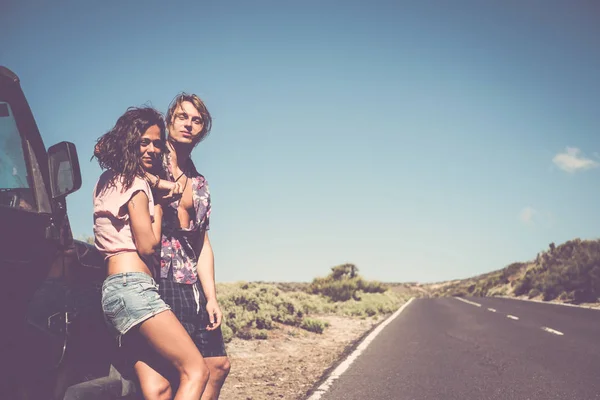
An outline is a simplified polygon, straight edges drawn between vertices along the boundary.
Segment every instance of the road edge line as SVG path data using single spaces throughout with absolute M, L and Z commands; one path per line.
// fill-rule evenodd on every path
M 522 298 L 508 296 L 502 295 L 496 296 L 485 296 L 488 298 L 500 298 L 530 302 L 542 304 L 547 304 L 561 306 L 579 308 L 600 311 L 600 307 L 596 307 L 581 305 L 565 303 L 556 302 L 539 300 Z
M 365 339 L 361 341 L 353 352 L 343 361 L 339 364 L 327 378 L 306 400 L 318 400 L 329 390 L 332 385 L 350 366 L 358 356 L 360 356 L 367 347 L 384 328 L 392 321 L 401 314 L 404 309 L 416 298 L 412 297 L 398 309 L 398 310 L 375 328 Z

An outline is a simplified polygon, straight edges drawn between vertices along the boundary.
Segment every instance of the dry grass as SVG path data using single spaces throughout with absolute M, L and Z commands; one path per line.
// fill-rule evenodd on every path
M 239 400 L 282 399 L 297 400 L 304 399 L 307 394 L 322 377 L 325 371 L 337 362 L 347 349 L 384 318 L 380 315 L 374 318 L 362 319 L 321 314 L 318 318 L 328 322 L 329 326 L 323 334 L 308 332 L 296 327 L 281 325 L 271 332 L 268 340 L 242 340 L 235 337 L 226 347 L 231 360 L 232 368 L 221 395 L 221 400 Z

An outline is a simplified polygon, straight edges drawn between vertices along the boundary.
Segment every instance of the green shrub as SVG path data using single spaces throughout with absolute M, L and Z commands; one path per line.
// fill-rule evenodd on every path
M 433 296 L 455 295 L 460 293 L 467 292 L 475 296 L 487 296 L 498 293 L 506 289 L 499 289 L 509 282 L 515 296 L 526 295 L 530 297 L 542 295 L 543 299 L 547 301 L 558 298 L 563 301 L 571 301 L 575 303 L 588 302 L 596 302 L 600 296 L 600 240 L 588 240 L 574 239 L 557 246 L 551 242 L 547 251 L 538 253 L 534 263 L 514 263 L 499 271 L 495 271 L 460 281 L 453 282 L 434 291 Z M 525 269 L 525 275 L 519 278 Z
M 233 339 L 234 335 L 232 330 L 227 323 L 223 322 L 221 325 L 221 329 L 224 342 L 227 343 L 228 343 Z
M 267 330 L 263 329 L 257 329 L 252 332 L 253 339 L 264 340 L 268 339 L 268 334 Z
M 327 301 L 320 296 L 310 295 L 303 292 L 283 292 L 274 285 L 241 282 L 237 284 L 219 284 L 219 292 L 221 307 L 224 313 L 224 318 L 227 322 L 228 338 L 236 336 L 245 339 L 255 338 L 256 334 L 260 338 L 264 337 L 266 332 L 275 328 L 277 322 L 293 326 L 300 326 L 305 316 L 312 311 L 323 311 L 327 309 L 324 305 Z
M 268 312 L 263 310 L 259 310 L 256 314 L 255 319 L 255 327 L 261 330 L 268 329 L 273 329 L 273 321 L 272 316 Z
M 337 302 L 341 302 L 349 300 L 353 298 L 358 289 L 357 279 L 356 278 L 341 280 L 333 280 L 328 277 L 324 278 L 316 278 L 311 284 L 309 288 L 310 292 L 314 294 L 321 294 Z
M 352 299 L 358 299 L 360 295 L 359 292 L 374 293 L 383 293 L 388 290 L 388 286 L 376 281 L 366 281 L 358 275 L 358 268 L 352 264 L 344 264 L 332 268 L 332 272 L 328 276 L 315 278 L 312 283 L 308 286 L 308 292 L 314 294 L 320 294 L 329 298 L 335 302 L 343 302 Z
M 274 284 L 251 282 L 225 283 L 217 285 L 219 300 L 224 316 L 222 328 L 224 338 L 227 343 L 234 337 L 245 339 L 263 339 L 268 337 L 268 331 L 277 328 L 277 324 L 284 324 L 320 333 L 329 325 L 325 322 L 314 318 L 314 315 L 340 315 L 366 318 L 394 312 L 409 296 L 407 291 L 396 291 L 388 290 L 387 285 L 376 281 L 366 281 L 357 274 L 358 269 L 350 263 L 332 268 L 332 274 L 324 278 L 316 278 L 311 284 Z
M 559 295 L 558 299 L 562 301 L 569 302 L 574 300 L 574 292 L 563 292 Z
M 529 293 L 529 292 L 532 288 L 532 284 L 531 277 L 529 273 L 528 273 L 520 280 L 519 280 L 514 289 L 514 293 L 516 296 L 520 296 Z
M 323 333 L 323 332 L 327 325 L 325 322 L 315 319 L 309 318 L 305 318 L 302 322 L 300 326 L 301 328 L 311 332 L 319 333 L 319 334 Z
M 252 331 L 249 329 L 244 329 L 237 332 L 237 337 L 244 340 L 251 340 L 253 337 Z
M 357 285 L 358 289 L 366 293 L 382 293 L 387 291 L 388 287 L 384 284 L 380 282 L 376 281 L 366 281 L 363 279 L 358 278 Z

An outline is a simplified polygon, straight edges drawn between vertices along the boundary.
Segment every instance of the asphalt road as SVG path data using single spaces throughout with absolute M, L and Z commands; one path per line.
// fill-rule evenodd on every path
M 600 311 L 579 308 L 495 298 L 466 298 L 467 302 L 454 298 L 415 299 L 399 316 L 389 323 L 320 398 L 324 400 L 382 399 L 449 400 L 483 400 L 492 399 L 503 400 L 564 399 L 583 400 L 600 399 Z

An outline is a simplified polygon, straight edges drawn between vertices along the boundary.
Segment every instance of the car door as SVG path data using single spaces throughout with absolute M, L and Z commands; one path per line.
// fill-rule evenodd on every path
M 19 379 L 23 370 L 50 365 L 59 361 L 64 334 L 54 324 L 58 320 L 41 316 L 39 323 L 46 329 L 55 333 L 48 344 L 41 341 L 34 343 L 36 335 L 31 336 L 31 324 L 27 323 L 34 295 L 44 289 L 50 268 L 58 257 L 61 241 L 60 231 L 66 216 L 52 199 L 48 157 L 34 118 L 21 88 L 18 77 L 10 70 L 0 66 L 0 272 L 2 276 L 0 283 L 0 302 L 2 309 L 3 333 L 0 342 L 0 394 L 3 387 L 14 385 Z M 40 347 L 48 350 L 46 355 L 35 351 Z M 60 303 L 60 298 L 55 298 L 55 303 Z

